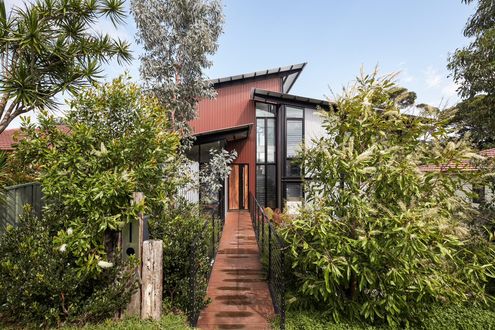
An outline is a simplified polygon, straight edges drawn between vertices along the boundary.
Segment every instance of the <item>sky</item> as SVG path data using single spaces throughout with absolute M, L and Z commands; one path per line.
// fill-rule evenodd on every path
M 223 0 L 225 18 L 224 31 L 219 40 L 219 49 L 212 58 L 213 66 L 205 72 L 209 78 L 217 78 L 305 62 L 307 66 L 292 89 L 291 94 L 323 99 L 340 93 L 343 86 L 348 85 L 359 73 L 362 66 L 369 73 L 378 65 L 381 73 L 400 72 L 397 83 L 417 93 L 417 102 L 443 107 L 455 104 L 458 99 L 455 85 L 446 67 L 449 54 L 469 43 L 462 33 L 467 18 L 474 13 L 474 5 L 465 5 L 459 0 L 344 0 Z M 125 25 L 115 29 L 109 21 L 101 20 L 95 30 L 131 41 L 135 59 L 130 65 L 122 67 L 113 62 L 105 67 L 106 79 L 110 79 L 126 71 L 138 81 L 139 75 L 139 55 L 142 49 L 135 42 L 136 27 L 131 15 Z M 23 0 L 6 0 L 7 7 L 22 4 Z M 11 127 L 19 126 L 18 119 Z

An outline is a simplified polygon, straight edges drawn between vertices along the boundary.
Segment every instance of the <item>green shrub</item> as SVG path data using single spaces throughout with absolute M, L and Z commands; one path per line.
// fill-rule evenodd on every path
M 119 261 L 117 232 L 141 211 L 147 214 L 158 214 L 168 209 L 179 184 L 183 179 L 177 175 L 179 139 L 178 134 L 169 129 L 166 112 L 159 104 L 157 99 L 147 95 L 136 85 L 121 77 L 112 82 L 83 89 L 73 100 L 62 128 L 58 119 L 43 112 L 34 125 L 27 118 L 22 127 L 23 140 L 19 142 L 13 157 L 13 164 L 23 165 L 17 169 L 33 175 L 42 185 L 44 198 L 43 220 L 27 219 L 22 226 L 9 232 L 2 244 L 2 277 L 1 290 L 6 294 L 0 298 L 2 318 L 8 322 L 32 323 L 41 325 L 68 322 L 100 321 L 111 315 L 128 301 L 129 273 L 124 271 L 128 267 Z M 146 199 L 144 203 L 131 204 L 132 192 L 143 191 Z
M 314 305 L 327 306 L 326 310 L 337 320 L 341 318 L 379 322 L 385 320 L 391 325 L 405 325 L 411 313 L 433 303 L 463 303 L 483 304 L 491 299 L 484 288 L 488 278 L 494 276 L 495 250 L 488 244 L 475 244 L 481 237 L 472 234 L 467 222 L 474 211 L 469 200 L 458 193 L 466 181 L 482 180 L 481 172 L 461 170 L 464 165 L 477 157 L 466 141 L 448 141 L 452 133 L 431 112 L 428 120 L 402 115 L 398 102 L 391 96 L 397 88 L 390 77 L 380 78 L 374 74 L 360 76 L 355 85 L 336 101 L 338 110 L 322 113 L 327 136 L 316 141 L 313 147 L 302 154 L 306 175 L 312 179 L 307 186 L 306 196 L 309 202 L 301 210 L 297 218 L 281 227 L 281 231 L 289 243 L 297 288 L 296 301 L 299 296 L 312 299 Z M 448 171 L 420 171 L 420 166 L 426 164 L 439 166 L 450 163 L 451 167 Z M 460 164 L 461 169 L 456 169 L 452 164 Z
M 416 327 L 427 330 L 449 330 L 453 329 L 472 330 L 491 330 L 495 329 L 495 311 L 484 308 L 473 306 L 447 305 L 436 305 L 429 309 L 426 313 L 418 316 L 419 321 Z
M 286 314 L 286 329 L 289 330 L 371 330 L 378 329 L 378 327 L 355 321 L 344 321 L 336 322 L 330 317 L 322 316 L 321 312 L 311 311 L 292 311 Z M 280 320 L 278 317 L 273 323 L 273 328 L 278 329 Z
M 66 323 L 85 323 L 91 321 L 98 321 L 112 316 L 128 302 L 133 286 L 133 272 L 129 264 L 116 260 L 114 266 L 95 273 L 80 274 L 74 255 L 53 243 L 54 238 L 60 228 L 55 219 L 46 218 L 38 219 L 29 215 L 21 218 L 17 227 L 9 227 L 0 240 L 0 322 L 9 324 L 28 325 L 35 327 L 43 327 Z
M 108 320 L 102 323 L 87 325 L 83 327 L 63 327 L 62 330 L 74 330 L 78 329 L 85 330 L 105 330 L 109 329 L 118 330 L 156 330 L 160 329 L 167 330 L 182 330 L 193 329 L 188 326 L 184 317 L 179 315 L 167 314 L 162 317 L 159 321 L 143 320 L 135 318 L 131 318 L 120 321 Z
M 166 117 L 166 110 L 160 107 L 156 99 L 145 95 L 136 84 L 129 83 L 124 76 L 109 83 L 82 90 L 72 102 L 65 121 L 66 128 L 62 129 L 55 118 L 47 114 L 40 114 L 37 124 L 23 123 L 22 132 L 25 137 L 18 145 L 15 155 L 19 163 L 25 164 L 21 170 L 33 171 L 42 185 L 45 200 L 44 213 L 62 225 L 63 229 L 57 233 L 57 245 L 66 244 L 67 248 L 76 258 L 82 272 L 98 270 L 98 261 L 108 259 L 115 246 L 115 233 L 136 216 L 139 210 L 150 214 L 158 209 L 167 209 L 170 196 L 174 194 L 180 179 L 176 175 L 179 139 L 176 133 L 170 131 Z M 146 203 L 131 205 L 132 193 L 142 191 L 146 197 Z M 73 234 L 66 234 L 68 228 L 72 228 Z
M 187 313 L 200 310 L 208 303 L 205 299 L 208 279 L 207 277 L 211 264 L 209 253 L 211 246 L 211 226 L 209 222 L 210 218 L 206 216 L 200 211 L 198 206 L 179 199 L 174 207 L 160 216 L 150 220 L 150 237 L 163 240 L 163 272 L 164 280 L 163 284 L 164 302 L 166 309 L 179 310 Z M 195 287 L 195 301 L 191 300 L 190 285 L 191 274 L 192 270 L 196 274 Z M 194 243 L 194 255 L 190 252 Z
M 495 329 L 495 311 L 473 306 L 451 305 L 435 305 L 431 307 L 426 307 L 409 317 L 409 326 L 404 328 L 428 330 L 490 330 Z M 333 318 L 322 316 L 322 313 L 317 311 L 290 311 L 286 317 L 286 330 L 362 330 L 385 329 L 394 329 L 397 327 L 391 327 L 385 324 L 377 325 L 371 325 L 361 321 L 353 321 L 343 320 L 336 322 Z M 279 322 L 278 318 L 274 323 L 274 328 L 278 328 Z

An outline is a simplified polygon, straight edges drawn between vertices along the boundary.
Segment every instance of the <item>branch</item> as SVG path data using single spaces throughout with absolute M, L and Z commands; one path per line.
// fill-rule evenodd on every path
M 33 109 L 30 107 L 27 108 L 22 105 L 18 103 L 12 102 L 9 107 L 7 111 L 3 117 L 0 122 L 0 133 L 2 133 L 8 126 L 12 121 L 15 118 L 21 114 L 25 113 Z
M 9 98 L 10 96 L 10 92 L 5 92 L 2 96 L 0 100 L 0 118 L 2 118 L 4 112 Z

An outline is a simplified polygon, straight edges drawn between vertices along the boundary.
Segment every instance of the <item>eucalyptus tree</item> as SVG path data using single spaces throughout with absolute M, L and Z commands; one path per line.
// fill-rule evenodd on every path
M 220 0 L 131 0 L 131 10 L 134 16 L 138 30 L 138 42 L 143 45 L 144 51 L 141 57 L 141 75 L 147 89 L 154 93 L 170 112 L 170 116 L 173 127 L 182 131 L 187 127 L 187 121 L 195 118 L 197 102 L 201 99 L 214 97 L 215 93 L 210 83 L 205 77 L 204 70 L 210 67 L 213 63 L 207 58 L 216 52 L 218 45 L 217 40 L 222 32 L 223 16 Z
M 458 92 L 463 99 L 455 108 L 456 112 L 454 122 L 460 125 L 464 132 L 469 132 L 479 148 L 495 147 L 494 131 L 495 127 L 495 8 L 495 2 L 491 0 L 462 0 L 465 4 L 476 3 L 476 11 L 468 20 L 464 29 L 464 36 L 471 38 L 468 46 L 458 49 L 450 56 L 448 67 L 451 72 L 455 82 L 459 84 Z
M 33 3 L 26 1 L 22 7 L 13 7 L 8 14 L 4 1 L 0 1 L 0 132 L 6 129 L 13 119 L 32 110 L 57 107 L 55 96 L 63 91 L 75 92 L 82 86 L 99 78 L 102 64 L 114 58 L 120 63 L 130 61 L 131 57 L 128 43 L 105 34 L 94 32 L 100 18 L 107 17 L 116 25 L 121 24 L 125 20 L 124 0 L 38 0 Z

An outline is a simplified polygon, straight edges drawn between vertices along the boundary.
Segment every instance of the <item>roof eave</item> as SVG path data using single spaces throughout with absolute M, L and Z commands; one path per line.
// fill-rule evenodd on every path
M 320 107 L 325 110 L 335 109 L 335 104 L 331 102 L 324 100 L 310 98 L 291 94 L 275 92 L 261 89 L 254 88 L 252 92 L 252 100 L 265 102 L 272 103 L 288 103 L 303 106 L 310 106 L 314 108 Z
M 259 71 L 226 77 L 209 80 L 210 83 L 215 87 L 225 84 L 244 81 L 249 80 L 259 79 L 265 77 L 272 76 L 287 77 L 295 74 L 294 78 L 290 79 L 288 86 L 282 86 L 283 90 L 289 90 L 293 85 L 306 65 L 306 63 L 301 63 L 292 65 Z

